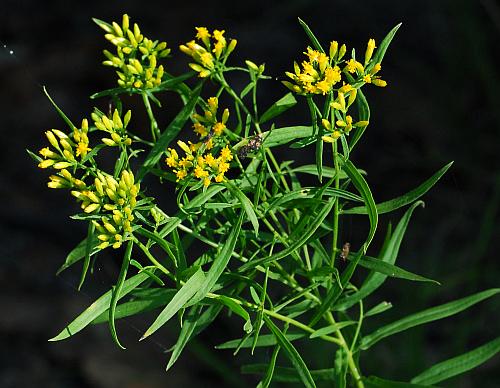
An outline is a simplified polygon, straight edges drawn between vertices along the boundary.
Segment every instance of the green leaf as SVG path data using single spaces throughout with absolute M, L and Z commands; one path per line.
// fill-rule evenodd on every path
M 109 314 L 109 327 L 112 337 L 114 341 L 120 348 L 125 349 L 121 344 L 118 338 L 115 325 L 115 311 L 119 297 L 125 281 L 130 261 L 130 259 L 134 243 L 131 239 L 127 244 L 126 250 L 124 255 L 122 264 L 116 285 L 112 289 L 112 295 L 110 303 Z
M 264 314 L 263 318 L 265 322 L 269 329 L 277 339 L 278 343 L 294 366 L 301 380 L 305 387 L 312 388 L 316 386 L 314 381 L 311 375 L 309 370 L 300 355 L 292 344 L 275 324 Z
M 178 338 L 166 367 L 167 371 L 172 367 L 179 357 L 187 344 L 189 340 L 192 336 L 197 325 L 200 315 L 200 306 L 193 306 L 189 311 L 184 321 Z
M 305 22 L 300 18 L 298 18 L 299 23 L 309 38 L 315 49 L 323 53 L 325 53 L 325 52 L 318 40 Z
M 389 240 L 382 256 L 380 259 L 383 262 L 393 265 L 397 258 L 400 246 L 413 212 L 417 206 L 423 206 L 423 201 L 417 201 L 408 209 L 399 222 Z M 362 299 L 371 294 L 383 284 L 387 277 L 387 275 L 379 272 L 373 272 L 368 276 L 359 290 L 353 294 L 348 296 L 342 300 L 336 305 L 336 309 L 340 310 L 344 310 L 352 306 Z
M 276 128 L 271 131 L 267 131 L 262 133 L 263 141 L 263 145 L 269 148 L 285 144 L 298 139 L 313 136 L 313 128 L 310 126 L 293 126 L 289 127 Z
M 193 299 L 190 303 L 190 305 L 194 304 L 202 300 L 213 287 L 227 266 L 235 247 L 241 228 L 244 213 L 242 212 L 239 217 L 238 220 L 232 229 L 230 234 L 221 250 L 213 262 L 211 267 L 207 274 L 203 283 L 197 291 Z
M 45 86 L 43 86 L 43 90 L 45 94 L 60 116 L 66 123 L 72 131 L 75 127 L 76 128 L 74 124 L 71 121 L 57 105 L 54 101 L 50 96 Z
M 261 124 L 281 114 L 295 105 L 297 102 L 293 94 L 292 93 L 288 93 L 277 101 L 268 109 L 260 116 L 259 123 Z
M 249 313 L 239 304 L 232 298 L 228 297 L 224 295 L 219 295 L 215 300 L 221 303 L 227 307 L 233 312 L 238 315 L 245 320 L 244 330 L 247 334 L 252 331 L 252 325 Z
M 415 201 L 425 194 L 446 172 L 454 162 L 450 162 L 438 171 L 431 177 L 416 188 L 412 190 L 404 195 L 388 201 L 377 204 L 377 212 L 380 214 L 391 212 Z M 365 206 L 357 207 L 341 211 L 344 214 L 367 214 L 367 210 Z
M 309 338 L 315 338 L 330 334 L 339 330 L 343 328 L 358 323 L 355 321 L 343 321 L 341 322 L 335 322 L 337 323 L 322 328 L 317 330 L 310 335 Z
M 96 244 L 94 236 L 95 226 L 93 222 L 89 222 L 84 254 L 84 261 L 80 279 L 78 287 L 79 292 L 82 286 L 83 286 L 90 263 L 91 256 Z
M 360 88 L 357 89 L 356 103 L 358 110 L 358 121 L 368 121 L 369 123 L 370 117 L 370 110 L 368 102 L 364 94 Z M 352 132 L 351 139 L 349 147 L 351 152 L 355 146 L 362 136 L 367 127 L 368 126 L 361 126 L 363 127 L 355 128 Z M 350 75 L 348 75 L 348 79 L 354 81 Z
M 279 345 L 274 348 L 273 353 L 271 357 L 271 359 L 267 367 L 264 377 L 261 381 L 257 386 L 257 388 L 265 388 L 269 387 L 273 378 L 275 369 L 275 365 L 277 360 L 277 357 L 281 348 Z
M 156 292 L 152 295 L 145 298 L 130 301 L 117 305 L 115 311 L 115 320 L 130 316 L 133 316 L 141 313 L 150 311 L 165 305 L 170 301 L 175 294 L 177 290 L 169 289 L 152 289 Z M 94 324 L 100 324 L 108 321 L 109 314 L 105 311 L 95 318 L 91 323 Z
M 421 282 L 428 282 L 440 285 L 438 281 L 421 276 L 405 270 L 399 267 L 392 264 L 386 262 L 380 259 L 368 256 L 364 256 L 359 260 L 359 265 L 366 268 L 385 275 L 392 277 Z
M 63 265 L 57 270 L 56 275 L 58 275 L 63 271 L 71 266 L 80 260 L 85 257 L 86 253 L 88 237 L 87 237 L 78 244 L 67 256 Z M 92 244 L 93 248 L 91 254 L 92 255 L 98 252 L 100 250 L 96 248 L 99 243 L 99 241 L 95 235 L 92 235 Z
M 374 54 L 369 66 L 367 66 L 366 71 L 368 72 L 378 63 L 382 63 L 384 56 L 397 31 L 400 27 L 402 23 L 399 23 L 390 31 L 382 41 Z
M 317 176 L 318 172 L 317 173 L 317 168 L 315 164 L 309 164 L 311 165 L 306 165 L 300 166 L 291 170 L 291 172 L 296 173 L 303 173 Z M 328 167 L 323 166 L 323 170 L 322 173 L 323 177 L 330 178 L 335 177 L 336 173 L 334 168 Z M 346 179 L 347 175 L 344 171 L 340 171 L 339 178 L 340 179 Z M 357 171 L 362 171 L 364 174 L 364 171 L 360 170 Z
M 188 119 L 189 119 L 196 104 L 200 93 L 202 85 L 200 83 L 193 91 L 189 100 L 186 104 L 160 136 L 146 158 L 137 175 L 138 182 L 142 179 L 150 168 L 153 168 L 154 166 L 160 159 L 170 143 L 178 134 Z
M 305 230 L 303 230 L 299 233 L 295 233 L 290 236 L 291 243 L 288 247 L 277 253 L 270 256 L 258 258 L 252 260 L 244 264 L 240 267 L 240 271 L 244 271 L 250 268 L 256 267 L 258 265 L 263 265 L 283 258 L 291 254 L 304 245 L 319 227 L 330 212 L 335 202 L 335 199 L 330 199 L 317 214 L 314 218 L 314 220 L 308 224 Z
M 228 181 L 225 184 L 228 189 L 235 198 L 237 198 L 251 223 L 252 223 L 254 231 L 256 236 L 258 235 L 259 227 L 259 223 L 252 203 L 244 193 L 235 185 Z
M 367 378 L 362 378 L 366 388 L 432 388 L 432 386 L 428 385 L 413 384 L 411 383 L 395 381 L 384 379 L 375 376 L 371 376 Z
M 458 313 L 488 298 L 500 293 L 500 288 L 494 288 L 451 302 L 424 310 L 406 317 L 382 327 L 370 334 L 364 337 L 361 342 L 361 348 L 366 350 L 382 339 L 406 330 L 413 327 L 437 320 L 445 318 Z
M 364 315 L 365 319 L 367 317 L 376 315 L 382 313 L 391 308 L 392 308 L 392 304 L 389 302 L 383 301 L 372 308 L 365 313 Z
M 162 326 L 182 308 L 186 305 L 186 304 L 204 284 L 205 276 L 202 270 L 198 269 L 179 290 L 146 331 L 143 335 L 140 340 L 143 340 L 152 334 Z
M 500 336 L 495 339 L 466 353 L 439 363 L 434 365 L 425 371 L 413 378 L 410 382 L 417 384 L 435 384 L 475 368 L 488 360 L 499 352 L 500 352 Z
M 241 338 L 231 340 L 223 343 L 214 347 L 217 349 L 235 349 L 240 346 L 242 348 L 251 348 L 253 344 L 253 338 L 247 338 L 242 342 Z M 259 336 L 257 341 L 255 347 L 267 347 L 274 346 L 278 343 L 275 336 L 270 334 L 265 334 Z M 290 342 L 299 339 L 303 338 L 307 335 L 304 333 L 287 333 L 286 337 Z
M 346 160 L 341 157 L 340 159 L 342 163 L 343 168 L 348 176 L 351 180 L 354 185 L 363 198 L 365 202 L 370 222 L 370 228 L 365 244 L 364 242 L 363 251 L 365 253 L 375 234 L 377 227 L 378 219 L 378 215 L 374 199 L 367 183 L 363 177 L 355 167 L 350 160 Z
M 83 329 L 93 321 L 97 317 L 109 309 L 112 294 L 111 290 L 101 296 L 76 318 L 70 323 L 56 336 L 48 340 L 51 341 L 57 341 L 62 340 L 74 335 Z M 150 277 L 144 273 L 139 273 L 124 282 L 119 295 L 118 299 L 120 299 L 129 293 Z
M 226 188 L 224 185 L 213 184 L 208 187 L 205 191 L 197 195 L 184 206 L 182 210 L 186 211 L 199 208 L 202 206 L 214 196 Z
M 273 381 L 277 382 L 290 383 L 297 383 L 301 382 L 300 377 L 297 372 L 294 368 L 285 367 L 281 367 L 277 366 L 274 371 Z M 330 381 L 330 382 L 334 380 L 334 369 L 332 368 L 330 369 L 326 369 L 310 370 L 311 375 L 315 381 Z M 266 372 L 268 365 L 266 364 L 250 364 L 248 365 L 244 365 L 241 370 L 243 374 L 255 374 L 262 375 Z

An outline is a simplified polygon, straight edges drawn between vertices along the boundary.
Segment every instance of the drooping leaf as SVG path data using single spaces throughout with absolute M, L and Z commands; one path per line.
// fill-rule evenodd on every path
M 382 339 L 406 330 L 413 327 L 437 320 L 445 318 L 458 313 L 482 301 L 500 293 L 500 288 L 494 288 L 474 294 L 470 296 L 451 302 L 424 310 L 391 323 L 378 329 L 372 333 L 363 337 L 360 348 L 364 349 L 369 348 Z
M 376 205 L 378 214 L 388 213 L 400 208 L 413 202 L 425 194 L 446 172 L 454 162 L 450 162 L 438 171 L 431 177 L 416 188 L 405 194 L 392 200 L 386 201 Z M 343 214 L 367 214 L 367 210 L 365 206 L 361 206 L 348 209 L 342 211 Z
M 93 303 L 69 324 L 56 336 L 48 340 L 51 341 L 57 341 L 62 340 L 74 335 L 83 329 L 93 321 L 97 317 L 109 309 L 112 294 L 111 290 L 104 294 Z M 121 299 L 150 277 L 144 273 L 140 273 L 126 280 L 123 284 L 118 299 Z
M 436 364 L 413 378 L 410 382 L 417 384 L 432 384 L 439 383 L 454 376 L 464 373 L 482 364 L 500 352 L 500 337 L 497 338 L 489 342 L 466 353 L 447 360 Z
M 287 357 L 292 363 L 305 387 L 310 388 L 316 387 L 315 383 L 308 368 L 302 358 L 298 352 L 292 344 L 275 324 L 264 314 L 263 318 L 270 331 L 272 332 L 281 348 L 282 348 Z

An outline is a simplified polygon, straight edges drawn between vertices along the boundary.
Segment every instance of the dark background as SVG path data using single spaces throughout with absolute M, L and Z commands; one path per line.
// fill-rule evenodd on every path
M 100 65 L 102 48 L 110 48 L 91 17 L 118 21 L 126 11 L 147 36 L 167 41 L 175 56 L 165 62 L 169 72 L 181 74 L 187 63 L 176 47 L 194 36 L 194 25 L 225 29 L 228 36 L 239 40 L 232 64 L 249 58 L 258 63 L 266 62 L 268 74 L 281 77 L 309 43 L 296 20 L 297 15 L 306 20 L 323 43 L 335 39 L 363 51 L 369 36 L 379 41 L 397 23 L 404 22 L 385 58 L 382 73 L 389 85 L 386 89 L 373 88 L 367 92 L 372 110 L 371 124 L 352 158 L 357 165 L 369 171 L 368 180 L 378 201 L 392 198 L 416 186 L 452 159 L 456 162 L 446 176 L 424 197 L 427 207 L 416 211 L 401 250 L 398 265 L 442 282 L 441 287 L 390 280 L 369 301 L 373 304 L 389 299 L 396 307 L 376 321 L 376 326 L 409 313 L 492 287 L 499 287 L 500 268 L 495 243 L 499 236 L 498 207 L 500 199 L 499 147 L 500 143 L 499 75 L 500 5 L 495 0 L 469 1 L 305 1 L 247 2 L 87 1 L 83 2 L 0 0 L 0 41 L 0 86 L 1 170 L 0 181 L 0 285 L 0 387 L 82 387 L 251 386 L 256 380 L 238 376 L 238 365 L 250 356 L 233 359 L 231 352 L 213 351 L 213 345 L 240 335 L 240 325 L 223 318 L 187 349 L 172 371 L 163 372 L 168 356 L 162 352 L 174 344 L 177 331 L 175 322 L 150 342 L 136 342 L 153 316 L 130 319 L 117 325 L 128 352 L 114 347 L 106 326 L 92 327 L 70 340 L 59 344 L 45 341 L 111 285 L 116 276 L 116 256 L 107 257 L 107 264 L 99 264 L 81 293 L 77 292 L 78 271 L 53 276 L 67 253 L 84 237 L 84 226 L 67 218 L 77 209 L 67 193 L 46 189 L 47 174 L 38 170 L 25 152 L 25 148 L 36 150 L 45 145 L 44 130 L 65 127 L 43 94 L 40 85 L 46 85 L 52 96 L 75 123 L 88 116 L 95 103 L 103 109 L 106 101 L 89 101 L 89 94 L 115 86 L 113 71 Z M 499 336 L 498 296 L 454 317 L 392 337 L 372 349 L 362 360 L 363 373 L 406 381 L 435 362 L 457 355 Z M 496 387 L 500 385 L 500 357 L 496 357 L 476 370 L 442 385 L 453 387 Z M 263 107 L 286 92 L 278 82 L 269 82 L 260 89 Z M 163 127 L 175 112 L 178 102 L 174 99 L 160 119 Z M 314 357 L 328 360 L 332 355 L 315 351 Z M 147 124 L 140 114 L 134 117 L 137 126 Z M 296 122 L 304 117 L 303 108 L 297 108 Z M 266 360 L 266 354 L 259 354 L 251 362 Z M 397 222 L 399 214 L 381 220 Z M 299 155 L 286 156 L 298 160 Z

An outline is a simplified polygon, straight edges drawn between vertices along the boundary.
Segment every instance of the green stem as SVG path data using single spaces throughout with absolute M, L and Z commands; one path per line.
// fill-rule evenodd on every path
M 334 268 L 336 256 L 337 256 L 338 225 L 339 223 L 339 203 L 338 198 L 335 202 L 333 212 L 333 235 L 332 246 L 331 267 Z M 337 147 L 337 143 L 336 141 L 332 143 L 333 159 L 335 171 L 335 180 L 334 184 L 336 189 L 338 190 L 340 186 L 340 173 L 339 166 L 337 158 L 338 151 Z
M 154 116 L 148 95 L 144 92 L 142 93 L 141 93 L 144 105 L 151 123 L 151 131 L 153 142 L 156 142 L 157 138 L 160 136 L 160 131 L 156 120 Z

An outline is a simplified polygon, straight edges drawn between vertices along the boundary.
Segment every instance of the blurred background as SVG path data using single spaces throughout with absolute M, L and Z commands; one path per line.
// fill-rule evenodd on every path
M 500 285 L 500 265 L 494 242 L 499 239 L 500 165 L 499 90 L 500 2 L 493 0 L 443 0 L 355 2 L 346 0 L 318 1 L 307 0 L 234 2 L 224 1 L 72 1 L 0 0 L 0 128 L 1 134 L 0 221 L 0 387 L 162 387 L 166 386 L 241 387 L 254 386 L 257 379 L 238 375 L 241 362 L 265 362 L 269 354 L 232 356 L 231 351 L 213 351 L 214 345 L 240 335 L 240 325 L 222 318 L 188 347 L 172 371 L 163 372 L 169 355 L 163 353 L 175 343 L 177 321 L 150 341 L 136 342 L 154 315 L 119 321 L 118 330 L 128 350 L 123 352 L 113 344 L 106 325 L 95 326 L 62 343 L 46 342 L 114 282 L 119 261 L 112 255 L 103 258 L 81 292 L 76 291 L 79 267 L 55 277 L 55 272 L 69 252 L 86 234 L 85 226 L 67 218 L 78 209 L 67 193 L 46 189 L 47 174 L 38 170 L 24 149 L 37 150 L 45 145 L 44 130 L 65 127 L 44 95 L 40 85 L 46 85 L 53 98 L 75 123 L 88 116 L 95 104 L 105 110 L 107 101 L 90 101 L 89 94 L 115 86 L 114 71 L 101 65 L 103 48 L 110 48 L 91 17 L 117 22 L 126 11 L 147 36 L 167 41 L 175 56 L 165 62 L 169 72 L 179 75 L 188 62 L 177 50 L 178 45 L 193 38 L 195 25 L 226 29 L 226 36 L 238 38 L 238 46 L 230 62 L 239 63 L 248 58 L 259 64 L 265 61 L 267 74 L 281 78 L 309 43 L 296 19 L 301 16 L 325 44 L 334 39 L 363 51 L 370 36 L 379 42 L 396 23 L 403 23 L 385 58 L 382 74 L 388 85 L 387 89 L 371 88 L 367 92 L 372 112 L 371 125 L 352 157 L 356 165 L 369 171 L 368 179 L 377 202 L 386 200 L 412 189 L 452 159 L 456 163 L 424 199 L 427 207 L 415 211 L 397 260 L 401 267 L 441 281 L 441 287 L 389 279 L 369 301 L 374 304 L 387 299 L 396 307 L 367 326 L 374 328 L 411 312 Z M 377 345 L 362 359 L 363 373 L 406 381 L 435 362 L 455 356 L 497 337 L 500 330 L 498 315 L 500 300 L 498 296 L 454 317 L 397 335 Z M 500 359 L 499 355 L 476 370 L 441 385 L 449 387 L 500 387 Z M 267 106 L 286 92 L 278 81 L 261 83 L 261 106 Z M 172 95 L 159 119 L 164 128 L 180 103 Z M 305 349 L 328 366 L 331 354 Z M 305 103 L 301 100 L 294 123 L 305 118 Z M 397 221 L 400 214 L 382 217 L 382 225 Z M 139 112 L 134 118 L 136 127 L 148 125 Z M 300 161 L 301 155 L 286 156 Z M 162 201 L 170 199 L 165 191 Z

